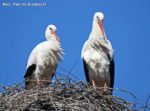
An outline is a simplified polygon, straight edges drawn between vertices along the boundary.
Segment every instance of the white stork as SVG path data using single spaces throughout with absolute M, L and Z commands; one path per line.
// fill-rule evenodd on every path
M 93 23 L 92 30 L 90 34 L 89 38 L 85 43 L 82 50 L 81 58 L 83 59 L 84 69 L 85 74 L 87 82 L 91 85 L 93 86 L 100 87 L 104 87 L 104 88 L 108 87 L 113 88 L 114 82 L 114 62 L 113 57 L 114 53 L 113 49 L 109 40 L 107 40 L 104 30 L 103 25 L 102 23 L 104 18 L 104 14 L 100 12 L 96 12 L 94 15 L 93 19 Z
M 45 38 L 46 36 L 47 41 L 45 41 L 37 45 L 32 51 L 30 55 L 28 60 L 26 69 L 27 69 L 25 74 L 24 77 L 26 81 L 25 83 L 25 87 L 26 89 L 30 89 L 37 85 L 45 85 L 45 86 L 49 85 L 50 81 L 54 75 L 58 64 L 59 62 L 62 58 L 62 54 L 63 52 L 61 47 L 60 44 L 58 36 L 56 34 L 56 27 L 53 25 L 49 25 L 46 29 L 45 34 Z

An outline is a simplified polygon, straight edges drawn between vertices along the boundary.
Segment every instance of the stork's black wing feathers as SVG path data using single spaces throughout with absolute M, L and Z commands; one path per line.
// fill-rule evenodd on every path
M 36 68 L 36 66 L 37 65 L 33 64 L 32 65 L 28 67 L 26 72 L 24 76 L 24 78 L 26 78 L 31 77 Z
M 89 72 L 87 66 L 87 65 L 84 59 L 83 60 L 84 72 L 85 73 L 86 81 L 91 85 L 90 79 L 89 76 Z
M 109 68 L 111 81 L 110 83 L 110 87 L 113 88 L 114 87 L 114 83 L 115 71 L 115 64 L 113 58 L 110 63 L 110 70 Z
M 32 65 L 28 67 L 26 72 L 24 76 L 25 79 L 26 77 L 26 80 L 28 79 L 32 79 L 31 78 L 36 68 L 36 66 L 37 65 L 33 64 Z M 29 81 L 25 81 L 25 85 L 27 85 L 31 82 Z
M 52 79 L 55 75 L 56 73 L 57 65 L 55 68 L 55 72 L 53 73 L 52 74 Z

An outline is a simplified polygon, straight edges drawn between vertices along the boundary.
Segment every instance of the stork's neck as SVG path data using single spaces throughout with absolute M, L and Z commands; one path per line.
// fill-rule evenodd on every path
M 98 39 L 102 39 L 102 38 L 106 39 L 107 38 L 103 35 L 102 31 L 99 26 L 97 22 L 95 21 L 93 21 L 92 30 L 91 34 L 95 36 L 90 36 L 92 37 L 96 37 Z
M 107 49 L 111 51 L 113 51 L 112 47 L 109 41 L 110 40 L 107 40 L 105 33 L 104 31 L 104 36 L 102 32 L 102 31 L 99 26 L 97 22 L 96 24 L 96 21 L 93 21 L 92 32 L 91 30 L 90 38 L 88 39 L 92 39 L 93 43 L 98 41 L 99 43 Z
M 47 41 L 48 41 L 58 42 L 59 44 L 59 40 L 57 40 L 56 36 L 50 33 L 45 33 L 45 37 Z
M 55 36 L 49 33 L 45 33 L 46 40 L 49 41 L 50 41 L 54 38 L 56 38 L 52 36 Z
M 57 41 L 56 39 L 53 35 L 52 37 L 47 37 L 49 38 L 46 37 L 47 42 L 50 42 L 59 43 L 58 39 Z
M 46 37 L 47 42 L 48 41 L 51 41 L 51 37 Z

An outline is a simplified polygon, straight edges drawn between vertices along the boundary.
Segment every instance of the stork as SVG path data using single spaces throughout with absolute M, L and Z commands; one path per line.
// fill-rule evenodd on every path
M 113 60 L 114 51 L 110 42 L 106 37 L 105 30 L 104 32 L 103 24 L 104 14 L 101 12 L 96 12 L 93 17 L 93 21 L 92 30 L 87 41 L 85 43 L 82 49 L 82 52 L 81 57 L 83 60 L 83 62 L 84 70 L 87 82 L 91 85 L 97 87 L 104 87 L 105 89 L 108 88 L 113 88 L 114 82 L 114 58 Z
M 45 36 L 47 40 L 37 45 L 32 51 L 29 57 L 26 68 L 26 72 L 24 76 L 25 80 L 25 87 L 26 89 L 30 89 L 34 87 L 35 86 L 39 85 L 43 85 L 48 86 L 50 82 L 50 81 L 54 75 L 58 64 L 62 58 L 63 51 L 62 50 L 58 36 L 56 34 L 56 30 L 57 30 L 55 26 L 53 25 L 48 25 L 45 32 Z

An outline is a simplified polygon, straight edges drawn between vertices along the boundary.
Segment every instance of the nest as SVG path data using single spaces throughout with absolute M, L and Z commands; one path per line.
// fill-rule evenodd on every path
M 28 90 L 25 90 L 22 84 L 24 83 L 17 84 L 12 87 L 4 87 L 0 94 L 0 111 L 5 111 L 3 110 L 12 111 L 42 111 L 92 111 L 136 111 L 133 107 L 133 103 L 130 103 L 125 100 L 124 99 L 119 97 L 113 96 L 104 91 L 104 88 L 99 88 L 88 86 L 86 82 L 80 81 L 77 82 L 70 79 L 62 78 L 55 80 L 51 85 L 47 87 L 41 86 L 37 86 L 32 89 Z

